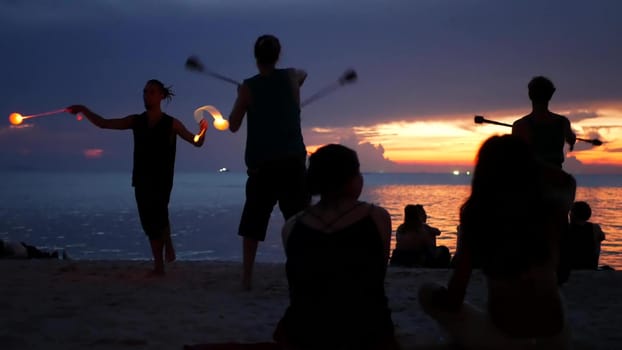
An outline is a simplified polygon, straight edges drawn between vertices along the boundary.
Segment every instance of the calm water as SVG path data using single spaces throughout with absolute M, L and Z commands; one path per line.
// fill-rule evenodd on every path
M 0 173 L 0 238 L 22 241 L 48 249 L 65 248 L 74 259 L 145 259 L 150 257 L 149 246 L 138 221 L 129 173 L 13 173 Z M 207 174 L 177 173 L 170 208 L 175 243 L 180 259 L 240 260 L 241 241 L 236 233 L 244 197 L 245 173 Z M 458 209 L 469 193 L 469 177 L 446 174 L 366 174 L 362 199 L 373 202 L 384 207 L 391 213 L 394 230 L 403 220 L 403 207 L 407 204 L 423 203 L 428 213 L 430 224 L 439 228 L 443 232 L 438 242 L 455 250 Z M 587 201 L 593 208 L 592 222 L 600 223 L 607 235 L 600 261 L 622 270 L 622 217 L 618 214 L 622 208 L 622 176 L 577 176 L 578 188 L 577 199 Z M 275 211 L 269 227 L 268 237 L 258 252 L 258 261 L 285 261 L 278 231 L 283 222 L 279 212 Z

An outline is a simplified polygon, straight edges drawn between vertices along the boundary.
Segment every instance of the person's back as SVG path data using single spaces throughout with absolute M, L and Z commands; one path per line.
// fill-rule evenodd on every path
M 256 166 L 265 162 L 289 156 L 298 156 L 306 152 L 300 125 L 300 109 L 298 100 L 295 94 L 290 69 L 275 69 L 267 74 L 259 74 L 243 82 L 249 88 L 251 100 L 247 114 L 247 138 L 245 158 L 247 166 L 251 167 Z
M 337 345 L 341 340 L 352 346 L 381 341 L 378 337 L 383 337 L 393 329 L 384 289 L 385 265 L 382 243 L 374 222 L 370 215 L 367 215 L 348 226 L 333 232 L 327 233 L 306 224 L 303 219 L 297 222 L 291 232 L 286 247 L 287 260 L 286 269 L 290 292 L 290 306 L 285 316 L 289 334 L 298 342 L 311 345 L 333 344 Z
M 537 158 L 541 161 L 559 168 L 561 168 L 565 158 L 564 151 L 564 142 L 567 142 L 572 150 L 576 141 L 576 136 L 572 130 L 569 120 L 565 117 L 549 111 L 549 103 L 556 89 L 552 82 L 547 77 L 537 76 L 532 79 L 528 85 L 528 91 L 529 97 L 532 103 L 532 112 L 528 115 L 514 122 L 512 126 L 512 134 L 518 136 L 529 145 Z
M 540 160 L 549 164 L 561 165 L 564 161 L 564 155 L 563 150 L 566 137 L 566 126 L 568 122 L 566 117 L 553 113 L 549 113 L 548 116 L 540 117 L 530 114 L 516 121 L 513 127 L 521 133 L 528 135 L 529 143 Z
M 448 267 L 451 254 L 448 248 L 444 246 L 436 247 L 436 237 L 441 234 L 439 230 L 425 223 L 427 219 L 427 214 L 420 203 L 416 205 L 408 204 L 404 210 L 404 223 L 400 225 L 396 231 L 396 245 L 391 257 L 391 266 L 417 267 Z
M 340 145 L 327 145 L 319 149 L 310 156 L 308 178 L 311 193 L 321 195 L 319 202 L 307 208 L 286 222 L 282 232 L 287 259 L 286 265 L 290 304 L 273 337 L 287 349 L 391 350 L 396 346 L 391 315 L 384 289 L 384 281 L 387 265 L 391 235 L 391 221 L 389 213 L 383 208 L 358 200 L 363 186 L 363 181 L 356 152 Z
M 566 249 L 569 249 L 566 253 L 568 257 L 570 268 L 575 269 L 597 269 L 599 259 L 601 242 L 605 239 L 604 233 L 598 224 L 595 224 L 588 221 L 592 215 L 591 207 L 585 201 L 577 201 L 572 206 L 569 217 L 570 217 Z
M 425 266 L 431 260 L 434 253 L 435 247 L 434 242 L 436 237 L 431 237 L 423 224 L 416 227 L 409 226 L 405 224 L 401 224 L 396 231 L 396 245 L 391 256 L 391 266 L 402 266 L 406 267 Z

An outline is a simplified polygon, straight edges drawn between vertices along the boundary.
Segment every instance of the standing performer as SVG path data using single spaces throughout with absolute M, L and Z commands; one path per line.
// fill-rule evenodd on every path
M 294 69 L 279 69 L 275 67 L 279 57 L 281 47 L 278 39 L 271 35 L 262 35 L 256 40 L 254 53 L 259 74 L 247 79 L 238 87 L 238 95 L 229 119 L 230 129 L 234 133 L 238 131 L 245 115 L 247 115 L 247 135 L 245 155 L 248 177 L 246 185 L 246 200 L 241 219 L 238 232 L 243 238 L 243 273 L 242 284 L 244 289 L 251 290 L 252 272 L 259 241 L 264 241 L 271 213 L 275 204 L 279 202 L 279 207 L 286 220 L 309 205 L 310 197 L 305 186 L 306 166 L 306 150 L 300 126 L 300 88 L 306 77 L 306 72 Z
M 532 103 L 532 112 L 528 115 L 514 122 L 512 126 L 512 134 L 518 136 L 531 146 L 537 158 L 549 164 L 561 168 L 564 161 L 564 142 L 568 143 L 572 152 L 576 140 L 576 136 L 571 128 L 570 122 L 566 117 L 551 112 L 548 108 L 549 102 L 553 95 L 556 89 L 552 82 L 548 78 L 541 76 L 536 76 L 528 83 L 529 97 Z
M 201 137 L 194 143 L 194 137 L 179 120 L 162 112 L 161 107 L 161 100 L 170 100 L 174 95 L 171 89 L 158 80 L 149 80 L 146 84 L 143 91 L 143 100 L 146 111 L 141 114 L 136 114 L 117 119 L 106 119 L 96 114 L 86 107 L 81 105 L 75 105 L 68 107 L 69 112 L 74 114 L 81 113 L 91 122 L 100 128 L 121 130 L 132 129 L 134 137 L 134 147 L 132 185 L 135 190 L 135 194 L 140 220 L 144 231 L 150 242 L 154 263 L 154 275 L 164 275 L 164 258 L 168 262 L 174 261 L 176 257 L 172 241 L 169 220 L 168 206 L 173 183 L 176 148 L 176 135 L 197 147 L 201 147 L 204 143 L 205 133 L 201 133 Z M 201 130 L 207 129 L 208 124 L 204 119 L 200 124 Z

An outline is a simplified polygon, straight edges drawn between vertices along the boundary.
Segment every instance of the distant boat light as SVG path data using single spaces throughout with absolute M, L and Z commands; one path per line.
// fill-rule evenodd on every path
M 454 170 L 453 173 L 453 175 L 457 175 L 456 176 L 460 175 L 460 171 L 456 170 Z

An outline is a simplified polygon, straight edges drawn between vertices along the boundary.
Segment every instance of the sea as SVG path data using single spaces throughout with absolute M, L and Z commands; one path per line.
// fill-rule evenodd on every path
M 45 250 L 65 250 L 71 259 L 106 260 L 145 260 L 151 257 L 148 241 L 140 226 L 129 172 L 58 172 L 6 171 L 0 173 L 0 239 L 22 241 Z M 169 210 L 174 242 L 179 260 L 202 260 L 241 261 L 241 238 L 236 234 L 243 205 L 246 174 L 242 172 L 202 173 L 176 172 Z M 443 231 L 437 243 L 448 246 L 453 254 L 455 250 L 459 208 L 469 194 L 471 176 L 466 174 L 390 173 L 365 173 L 365 184 L 361 199 L 385 207 L 391 215 L 394 231 L 403 220 L 403 207 L 408 204 L 423 204 L 428 214 L 428 223 Z M 577 199 L 589 202 L 593 211 L 591 221 L 600 224 L 606 235 L 599 262 L 622 270 L 622 175 L 575 175 L 578 184 Z M 265 262 L 285 262 L 285 257 L 280 238 L 280 229 L 285 221 L 276 207 L 272 214 L 266 240 L 259 247 L 257 260 Z

